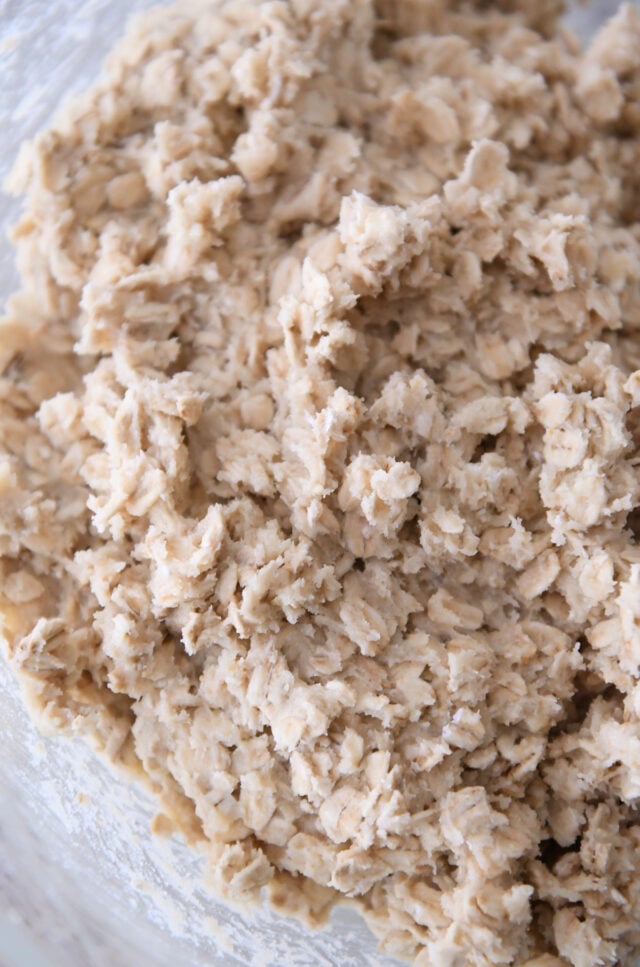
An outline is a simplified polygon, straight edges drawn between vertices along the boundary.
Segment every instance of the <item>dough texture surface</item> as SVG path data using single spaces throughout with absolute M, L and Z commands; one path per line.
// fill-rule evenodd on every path
M 5 650 L 41 723 L 53 730 L 90 734 L 111 759 L 144 773 L 161 801 L 158 830 L 172 825 L 206 848 L 214 889 L 233 899 L 265 893 L 275 905 L 321 922 L 336 899 L 353 898 L 387 950 L 425 967 L 512 964 L 546 967 L 631 964 L 640 950 L 640 555 L 636 506 L 640 501 L 640 18 L 627 4 L 584 50 L 556 27 L 557 3 L 334 0 L 192 2 L 138 18 L 110 57 L 100 83 L 65 106 L 50 128 L 22 150 L 10 184 L 27 202 L 14 234 L 23 284 L 0 323 L 0 602 Z

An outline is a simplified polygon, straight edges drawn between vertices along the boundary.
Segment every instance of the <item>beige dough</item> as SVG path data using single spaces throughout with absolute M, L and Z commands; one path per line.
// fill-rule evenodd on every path
M 452 3 L 445 0 L 230 0 L 180 4 L 141 17 L 111 55 L 101 83 L 65 107 L 52 127 L 21 152 L 11 183 L 27 204 L 14 234 L 23 281 L 0 328 L 0 577 L 6 651 L 41 721 L 51 728 L 93 735 L 111 758 L 145 773 L 162 803 L 157 829 L 173 825 L 206 846 L 214 887 L 233 899 L 265 891 L 275 905 L 321 920 L 340 896 L 354 897 L 388 951 L 433 967 L 503 964 L 543 967 L 630 964 L 640 949 L 640 554 L 632 511 L 640 500 L 640 19 L 627 5 L 585 51 L 555 28 L 555 2 Z

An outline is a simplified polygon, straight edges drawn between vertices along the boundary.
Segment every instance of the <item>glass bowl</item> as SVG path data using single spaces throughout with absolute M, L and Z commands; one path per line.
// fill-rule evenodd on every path
M 299 921 L 278 916 L 267 908 L 239 911 L 214 899 L 201 884 L 202 858 L 176 839 L 162 839 L 148 834 L 155 805 L 142 790 L 111 771 L 82 740 L 41 737 L 30 720 L 8 668 L 0 658 L 0 963 L 4 967 L 249 967 L 391 967 L 394 961 L 377 953 L 375 940 L 353 909 L 338 907 L 327 929 L 311 933 Z M 128 15 L 152 4 L 145 0 L 0 0 L 0 120 L 4 146 L 0 154 L 0 180 L 9 172 L 21 141 L 45 125 L 64 95 L 87 86 L 98 74 L 101 60 L 123 30 Z M 17 217 L 19 203 L 2 195 L 0 210 L 0 306 L 18 283 L 6 230 Z M 603 0 L 588 7 L 576 8 L 567 16 L 571 27 L 584 38 L 618 6 L 615 0 Z

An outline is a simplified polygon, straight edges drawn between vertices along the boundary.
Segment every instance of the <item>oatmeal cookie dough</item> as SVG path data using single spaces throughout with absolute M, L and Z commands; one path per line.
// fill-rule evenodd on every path
M 584 51 L 555 27 L 556 2 L 455 3 L 442 0 L 206 0 L 150 12 L 137 21 L 110 57 L 101 83 L 71 103 L 20 155 L 10 186 L 27 201 L 14 235 L 23 281 L 0 327 L 0 516 L 1 604 L 6 651 L 42 724 L 93 736 L 111 758 L 145 773 L 172 822 L 207 849 L 214 887 L 233 899 L 266 891 L 274 904 L 321 920 L 336 899 L 353 897 L 388 951 L 434 967 L 504 964 L 587 967 L 631 962 L 640 950 L 640 552 L 635 507 L 640 501 L 640 18 L 627 4 Z

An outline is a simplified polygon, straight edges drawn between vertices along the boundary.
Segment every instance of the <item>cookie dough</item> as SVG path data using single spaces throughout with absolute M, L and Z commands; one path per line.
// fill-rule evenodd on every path
M 587 967 L 631 962 L 640 949 L 640 523 L 635 509 L 640 500 L 640 17 L 626 4 L 584 51 L 556 26 L 558 3 L 341 0 L 183 2 L 138 18 L 114 51 L 97 86 L 68 103 L 50 128 L 22 150 L 10 183 L 27 201 L 14 235 L 23 282 L 0 325 L 0 593 L 6 651 L 43 726 L 90 735 L 113 761 L 144 773 L 161 801 L 160 831 L 171 823 L 207 850 L 214 887 L 232 899 L 266 893 L 276 906 L 321 920 L 336 899 L 353 897 L 387 950 L 429 967 L 506 964 Z

